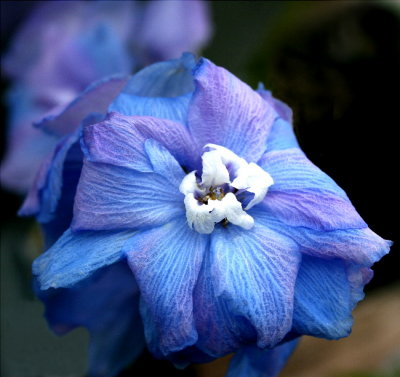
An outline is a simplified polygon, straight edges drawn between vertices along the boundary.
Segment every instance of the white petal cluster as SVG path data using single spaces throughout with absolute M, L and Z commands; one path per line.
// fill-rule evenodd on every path
M 227 148 L 212 144 L 208 144 L 204 147 L 208 149 L 202 156 L 203 169 L 200 183 L 194 171 L 185 176 L 180 185 L 180 192 L 186 196 L 184 200 L 186 211 L 186 215 L 189 226 L 200 233 L 209 234 L 214 230 L 215 224 L 225 220 L 246 229 L 252 228 L 254 224 L 254 219 L 244 211 L 249 209 L 263 200 L 269 188 L 273 183 L 272 177 L 255 163 L 248 163 Z M 243 210 L 241 202 L 237 198 L 234 192 L 242 192 L 247 191 L 254 194 L 252 199 Z M 223 185 L 230 188 L 228 192 L 215 199 L 210 196 L 210 192 L 218 192 Z

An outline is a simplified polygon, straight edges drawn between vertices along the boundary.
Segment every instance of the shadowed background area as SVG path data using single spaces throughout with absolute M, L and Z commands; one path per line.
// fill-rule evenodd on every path
M 400 7 L 396 1 L 268 2 L 253 2 L 215 1 L 210 4 L 214 25 L 214 38 L 202 54 L 255 88 L 260 80 L 278 98 L 287 103 L 294 110 L 294 126 L 301 145 L 308 157 L 344 189 L 361 215 L 372 229 L 382 237 L 395 241 L 392 252 L 374 267 L 375 277 L 366 289 L 367 298 L 355 311 L 356 323 L 351 338 L 331 342 L 308 338 L 304 340 L 283 372 L 281 377 L 399 377 L 400 313 L 398 223 L 395 207 L 398 195 L 398 154 L 397 137 L 400 76 Z M 39 233 L 31 220 L 16 218 L 15 214 L 23 199 L 2 189 L 1 247 L 1 375 L 7 377 L 82 376 L 85 369 L 87 334 L 79 329 L 62 338 L 58 338 L 49 332 L 42 317 L 42 306 L 32 295 L 30 281 L 30 263 L 42 249 Z M 167 362 L 156 362 L 146 353 L 135 365 L 122 373 L 120 377 L 150 375 L 223 377 L 227 364 L 227 358 L 205 365 L 177 371 Z M 2 52 L 6 49 L 13 33 L 36 2 L 1 2 Z M 2 94 L 10 84 L 2 77 Z M 2 145 L 4 151 L 5 121 L 3 116 Z M 7 115 L 3 101 L 2 113 Z

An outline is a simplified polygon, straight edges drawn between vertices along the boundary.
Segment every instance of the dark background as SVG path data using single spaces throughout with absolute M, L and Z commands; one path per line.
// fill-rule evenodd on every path
M 390 287 L 399 280 L 400 257 L 398 244 L 399 234 L 398 206 L 399 146 L 398 129 L 399 125 L 400 49 L 399 3 L 395 2 L 312 1 L 252 2 L 215 1 L 210 4 L 214 23 L 214 38 L 202 54 L 230 71 L 255 88 L 260 80 L 278 98 L 287 103 L 294 110 L 294 126 L 302 148 L 310 159 L 337 182 L 347 193 L 356 208 L 372 230 L 384 238 L 395 241 L 391 253 L 374 267 L 375 277 L 366 288 L 367 293 Z M 15 214 L 23 198 L 2 189 L 1 194 L 2 255 L 8 254 L 2 261 L 2 307 L 12 308 L 2 310 L 2 329 L 8 328 L 2 339 L 2 351 L 6 351 L 8 366 L 17 365 L 22 356 L 18 353 L 40 350 L 34 369 L 40 372 L 42 364 L 51 371 L 45 356 L 53 348 L 44 334 L 46 330 L 40 317 L 41 307 L 30 294 L 29 266 L 20 250 L 25 247 L 23 236 L 32 225 L 30 220 L 16 218 Z M 1 6 L 1 47 L 4 52 L 13 33 L 35 3 L 4 2 Z M 75 342 L 87 342 L 83 332 L 67 339 L 58 351 L 54 365 L 64 365 L 69 374 L 60 372 L 52 375 L 66 376 L 81 371 L 84 366 L 84 357 L 78 352 L 85 347 L 75 348 Z M 151 361 L 146 354 L 133 369 L 125 372 L 120 376 L 143 375 L 195 376 L 196 370 L 176 371 L 167 363 Z M 32 314 L 29 318 L 21 317 L 18 321 L 32 321 L 18 326 L 8 318 L 16 310 L 23 310 L 22 299 L 32 302 Z M 35 339 L 26 339 L 33 346 L 20 349 L 18 345 L 22 341 L 30 324 L 38 329 L 34 334 Z M 2 103 L 2 151 L 5 144 L 6 109 Z M 15 367 L 15 377 L 25 376 L 22 367 Z M 9 83 L 2 77 L 2 94 Z M 75 362 L 75 369 L 70 367 L 71 359 Z M 9 255 L 11 250 L 16 250 L 16 255 Z

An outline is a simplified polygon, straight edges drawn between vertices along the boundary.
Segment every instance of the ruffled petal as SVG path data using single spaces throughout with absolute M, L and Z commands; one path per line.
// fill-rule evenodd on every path
M 100 80 L 92 84 L 74 100 L 66 106 L 61 109 L 57 114 L 49 115 L 35 125 L 51 134 L 59 136 L 67 135 L 74 132 L 88 114 L 93 113 L 105 114 L 110 104 L 117 95 L 126 84 L 128 80 L 127 76 L 112 76 Z
M 44 303 L 46 308 L 45 315 L 50 326 L 55 333 L 62 335 L 77 327 L 82 326 L 86 327 L 90 334 L 88 375 L 92 377 L 109 377 L 114 376 L 139 355 L 144 346 L 144 335 L 139 310 L 139 292 L 133 275 L 125 262 L 120 262 L 104 268 L 72 288 L 51 289 L 46 291 L 37 290 L 37 295 Z
M 281 221 L 272 214 L 259 207 L 249 212 L 255 218 L 255 222 L 259 222 L 269 228 L 294 240 L 299 246 L 302 253 L 312 256 L 327 259 L 332 259 L 339 258 L 349 263 L 354 263 L 360 266 L 366 267 L 370 267 L 388 253 L 392 242 L 383 239 L 368 228 L 327 231 L 319 231 L 303 227 L 291 227 Z
M 194 313 L 196 324 L 196 328 L 199 334 L 199 338 L 196 345 L 203 353 L 215 358 L 219 358 L 237 350 L 244 344 L 255 341 L 257 335 L 254 328 L 246 318 L 242 316 L 238 316 L 232 312 L 229 305 L 229 301 L 224 299 L 217 290 L 217 283 L 215 274 L 213 270 L 214 258 L 214 254 L 207 252 L 204 257 L 203 263 L 195 289 L 194 294 Z M 194 355 L 185 355 L 193 362 L 203 362 L 196 360 L 197 354 L 195 351 Z
M 190 100 L 194 89 L 194 84 L 191 71 L 195 65 L 195 58 L 192 54 L 186 53 L 179 59 L 156 63 L 143 69 L 134 75 L 109 107 L 109 111 L 131 116 L 151 116 L 159 118 L 171 120 L 185 124 Z
M 312 257 L 304 255 L 296 283 L 295 294 L 295 302 L 293 320 L 293 327 L 296 332 L 303 334 L 330 339 L 336 339 L 350 335 L 353 321 L 351 313 L 357 302 L 363 298 L 362 290 L 365 284 L 368 280 L 369 275 L 366 269 L 358 267 L 356 272 L 354 266 L 349 272 L 348 265 L 343 261 L 338 259 L 326 260 Z M 358 274 L 364 277 L 360 279 Z M 350 284 L 350 276 L 353 283 Z
M 191 230 L 182 218 L 171 222 L 161 227 L 138 233 L 124 248 L 130 266 L 136 278 L 141 294 L 141 310 L 145 328 L 145 335 L 150 350 L 158 357 L 167 357 L 172 353 L 194 344 L 198 340 L 193 315 L 193 291 L 209 238 Z
M 274 377 L 278 376 L 280 372 L 295 349 L 298 343 L 299 339 L 296 339 L 282 344 L 272 349 L 264 349 L 264 350 L 254 346 L 248 346 L 244 347 L 234 355 L 230 362 L 227 377 Z
M 192 75 L 192 70 L 196 64 L 196 59 L 194 55 L 190 53 L 185 53 L 178 59 L 174 59 L 166 61 L 155 63 L 144 68 L 131 77 L 119 96 L 111 103 L 110 111 L 119 111 L 118 104 L 122 94 L 126 96 L 139 97 L 165 97 L 170 98 L 183 96 L 193 92 L 194 88 L 194 83 Z M 150 115 L 157 116 L 152 114 L 146 114 Z
M 267 103 L 253 90 L 233 75 L 224 69 L 216 66 L 207 59 L 201 59 L 194 71 L 194 77 L 196 88 L 189 107 L 188 124 L 191 133 L 201 146 L 211 143 L 226 147 L 249 162 L 258 160 L 265 150 L 266 140 L 273 122 L 277 115 L 274 109 Z
M 127 239 L 133 235 L 132 231 L 120 232 L 109 232 L 105 231 L 101 232 L 73 232 L 69 229 L 63 235 L 52 247 L 34 261 L 33 266 L 33 273 L 37 278 L 41 290 L 45 290 L 51 288 L 67 288 L 88 277 L 97 270 L 105 266 L 111 265 L 116 262 L 121 258 L 121 249 Z
M 264 85 L 260 83 L 258 88 L 257 91 L 260 95 L 269 105 L 273 107 L 281 119 L 290 124 L 293 124 L 293 112 L 289 106 L 283 102 L 277 99 L 272 96 L 272 92 L 268 90 L 265 90 Z
M 336 339 L 348 335 L 351 329 L 352 323 L 351 311 L 364 296 L 363 287 L 373 277 L 369 267 L 389 251 L 391 243 L 382 239 L 367 228 L 331 231 L 317 231 L 302 227 L 289 227 L 271 214 L 260 209 L 255 209 L 249 212 L 254 217 L 255 222 L 293 239 L 299 246 L 302 253 L 302 261 L 296 281 L 293 321 L 293 332 L 297 334 L 304 334 L 332 339 Z
M 148 161 L 149 173 L 143 173 L 124 166 L 119 166 L 103 163 L 93 162 L 85 160 L 75 199 L 74 212 L 74 218 L 72 224 L 73 230 L 100 230 L 140 228 L 164 224 L 174 218 L 180 216 L 184 217 L 184 210 L 183 196 L 179 191 L 179 185 L 185 174 L 173 156 L 163 147 L 155 141 L 148 140 L 143 144 Z M 116 158 L 127 161 L 121 143 L 120 155 L 115 154 Z
M 267 152 L 258 163 L 262 167 L 272 176 L 274 182 L 263 202 L 263 206 L 285 223 L 291 226 L 302 226 L 318 230 L 330 230 L 367 227 L 365 223 L 356 211 L 345 193 L 332 179 L 311 163 L 299 149 L 295 148 L 278 151 Z
M 273 347 L 283 338 L 290 329 L 292 318 L 294 288 L 300 257 L 297 245 L 289 239 L 261 225 L 256 222 L 254 228 L 246 231 L 230 225 L 226 228 L 221 226 L 217 227 L 211 236 L 210 276 L 207 276 L 206 266 L 203 270 L 208 281 L 200 279 L 201 289 L 196 287 L 196 324 L 199 334 L 198 346 L 204 351 L 214 355 L 223 352 L 231 352 L 237 344 L 237 340 L 256 341 L 259 347 Z M 219 330 L 219 326 L 227 332 Z M 225 345 L 225 350 L 220 346 Z M 220 317 L 214 318 L 214 314 Z M 223 300 L 223 304 L 218 300 Z
M 92 125 L 84 128 L 84 150 L 86 158 L 90 161 L 101 163 L 105 163 L 137 170 L 144 172 L 152 172 L 153 168 L 149 160 L 144 147 L 144 141 L 151 138 L 156 140 L 162 145 L 167 148 L 172 155 L 184 166 L 192 168 L 196 165 L 196 155 L 198 160 L 200 159 L 200 152 L 191 138 L 185 127 L 181 124 L 167 120 L 150 117 L 135 117 L 125 116 L 118 113 L 110 113 L 104 121 L 98 124 Z
M 138 36 L 138 42 L 147 58 L 147 62 L 169 59 L 178 57 L 182 52 L 189 51 L 196 51 L 206 43 L 210 37 L 211 31 L 210 18 L 208 12 L 208 3 L 198 0 L 190 1 L 174 1 L 170 2 L 150 1 L 147 3 L 144 11 L 141 29 Z

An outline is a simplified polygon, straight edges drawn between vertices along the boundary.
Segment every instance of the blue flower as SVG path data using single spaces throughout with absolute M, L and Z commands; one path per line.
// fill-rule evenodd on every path
M 9 189 L 25 194 L 33 182 L 35 174 L 43 160 L 47 158 L 59 140 L 56 134 L 47 135 L 31 125 L 45 116 L 57 114 L 92 82 L 114 74 L 129 74 L 134 70 L 159 59 L 177 58 L 184 50 L 196 51 L 206 43 L 210 36 L 210 24 L 206 3 L 198 0 L 169 2 L 150 1 L 145 3 L 122 1 L 99 1 L 48 2 L 38 5 L 17 33 L 3 61 L 4 72 L 12 81 L 8 101 L 10 111 L 8 145 L 7 151 L 0 172 L 2 184 Z
M 184 55 L 181 59 L 155 64 L 134 75 L 110 106 L 106 117 L 93 114 L 82 122 L 82 129 L 66 147 L 61 146 L 43 173 L 43 183 L 35 192 L 37 214 L 55 222 L 65 208 L 61 204 L 64 192 L 76 190 L 72 223 L 56 243 L 34 262 L 33 270 L 38 286 L 37 292 L 47 304 L 47 317 L 53 327 L 83 325 L 93 333 L 92 347 L 106 364 L 101 373 L 94 370 L 98 359 L 92 359 L 91 375 L 113 375 L 137 355 L 143 344 L 140 338 L 143 330 L 147 347 L 158 358 L 167 358 L 180 367 L 192 362 L 205 362 L 236 351 L 228 376 L 275 376 L 294 347 L 298 337 L 304 334 L 333 339 L 348 336 L 352 325 L 351 311 L 363 295 L 363 288 L 372 276 L 371 266 L 389 251 L 390 244 L 372 232 L 357 213 L 343 190 L 330 178 L 309 161 L 299 147 L 291 125 L 289 109 L 263 89 L 254 91 L 229 72 L 204 58 L 196 63 L 191 55 Z M 80 137 L 84 163 L 75 168 L 80 172 L 79 182 L 70 186 L 60 179 L 71 164 L 65 155 Z M 116 348 L 124 349 L 117 358 L 106 346 L 107 326 L 123 325 L 136 341 L 127 348 L 127 339 L 116 330 L 112 339 Z M 110 279 L 98 295 L 90 293 L 100 275 Z M 44 126 L 58 128 L 68 112 L 44 122 Z M 83 110 L 86 96 L 82 96 L 74 105 Z

